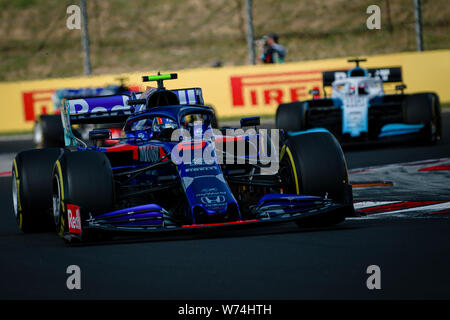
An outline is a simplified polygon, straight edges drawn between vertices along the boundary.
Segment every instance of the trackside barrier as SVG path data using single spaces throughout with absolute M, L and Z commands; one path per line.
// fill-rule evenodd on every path
M 165 83 L 168 89 L 202 87 L 205 104 L 213 105 L 219 117 L 231 117 L 259 115 L 274 115 L 278 103 L 302 100 L 311 98 L 309 91 L 318 87 L 322 95 L 322 72 L 328 70 L 337 70 L 351 68 L 352 64 L 346 62 L 347 58 L 332 59 L 288 63 L 277 65 L 266 65 L 176 70 L 161 70 L 165 73 L 176 72 L 180 75 L 178 80 Z M 129 78 L 129 85 L 145 89 L 146 84 L 141 83 L 141 75 L 156 74 L 157 71 L 147 71 L 137 73 L 106 75 L 97 76 L 0 83 L 0 132 L 31 130 L 36 116 L 45 113 L 54 113 L 52 95 L 56 89 L 73 88 L 100 87 L 115 83 L 118 76 Z M 435 51 L 413 52 L 371 56 L 365 57 L 369 60 L 361 66 L 369 68 L 384 67 L 402 67 L 404 82 L 407 86 L 406 92 L 433 91 L 438 93 L 442 102 L 450 102 L 450 88 L 448 78 L 450 71 L 450 50 L 437 50 Z

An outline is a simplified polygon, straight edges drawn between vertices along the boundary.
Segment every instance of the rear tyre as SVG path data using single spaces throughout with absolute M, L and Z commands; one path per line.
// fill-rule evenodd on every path
M 344 210 L 325 216 L 315 216 L 306 218 L 298 221 L 299 226 L 318 226 L 335 224 L 341 222 L 345 217 L 353 214 L 353 199 L 351 186 L 349 185 L 347 167 L 345 157 L 339 144 L 335 137 L 329 132 L 311 132 L 291 136 L 286 140 L 281 157 L 281 167 L 290 178 L 287 179 L 287 192 L 292 193 L 326 197 L 344 205 Z
M 306 120 L 305 118 L 306 108 L 303 102 L 293 102 L 289 103 L 280 104 L 277 109 L 276 114 L 276 128 L 281 129 L 288 131 L 298 131 L 306 129 Z
M 441 114 L 438 94 L 432 93 L 418 93 L 418 94 L 405 95 L 404 106 L 404 119 L 407 124 L 424 124 L 424 128 L 422 130 L 423 135 L 419 142 L 426 143 L 431 143 L 436 142 L 441 139 L 442 133 Z
M 442 121 L 441 108 L 439 96 L 435 93 L 431 93 L 433 99 L 433 103 L 434 117 L 435 115 L 434 122 L 434 128 L 435 128 L 434 132 L 431 133 L 435 135 L 435 142 L 439 141 L 442 137 Z
M 41 115 L 36 123 L 34 128 L 33 139 L 35 143 L 38 148 L 64 147 L 64 132 L 60 115 Z
M 91 239 L 90 235 L 82 230 L 83 222 L 89 218 L 89 213 L 93 216 L 104 213 L 112 209 L 114 201 L 114 185 L 111 165 L 108 158 L 102 152 L 92 151 L 79 151 L 75 152 L 65 153 L 56 162 L 53 171 L 53 216 L 56 226 L 58 235 L 63 238 L 69 231 L 69 213 L 66 205 L 74 205 L 80 208 L 81 231 L 78 235 L 80 239 L 87 240 Z
M 52 203 L 52 172 L 53 166 L 61 151 L 59 148 L 51 148 L 47 149 L 42 149 L 30 150 L 19 153 L 15 158 L 13 162 L 12 173 L 12 183 L 13 209 L 19 228 L 26 233 L 48 231 L 54 229 L 54 225 L 51 213 Z

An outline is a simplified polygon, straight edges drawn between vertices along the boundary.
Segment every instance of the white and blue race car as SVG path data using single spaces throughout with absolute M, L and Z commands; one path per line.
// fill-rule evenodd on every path
M 365 69 L 358 64 L 366 59 L 352 59 L 347 62 L 355 62 L 357 66 L 349 70 L 328 71 L 323 73 L 323 90 L 325 97 L 320 97 L 320 92 L 312 92 L 315 98 L 311 100 L 280 104 L 276 113 L 276 127 L 288 131 L 300 131 L 315 128 L 325 128 L 333 133 L 343 145 L 356 142 L 363 143 L 379 141 L 412 140 L 424 143 L 436 142 L 441 138 L 442 130 L 440 105 L 438 94 L 431 92 L 404 94 L 405 84 L 396 85 L 397 94 L 385 94 L 384 83 L 402 83 L 402 71 L 400 67 Z M 327 97 L 325 88 L 331 86 L 331 97 Z

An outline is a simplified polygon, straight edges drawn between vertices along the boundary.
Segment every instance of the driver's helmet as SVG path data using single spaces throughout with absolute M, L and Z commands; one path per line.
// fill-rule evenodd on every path
M 167 118 L 157 117 L 153 117 L 155 118 L 148 118 L 140 120 L 136 122 L 132 125 L 132 131 L 149 131 L 160 132 L 165 129 L 168 128 L 176 129 L 178 127 L 177 126 L 176 122 L 171 119 Z
M 169 118 L 167 118 L 155 117 L 152 122 L 152 131 L 155 132 L 161 132 L 165 129 L 176 129 L 177 127 L 177 123 L 173 120 Z
M 360 95 L 364 95 L 368 94 L 368 86 L 366 82 L 360 82 L 358 85 L 358 94 Z

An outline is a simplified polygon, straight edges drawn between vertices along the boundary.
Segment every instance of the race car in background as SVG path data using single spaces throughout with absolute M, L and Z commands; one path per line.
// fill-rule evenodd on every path
M 410 139 L 424 143 L 430 143 L 440 140 L 442 133 L 441 114 L 439 98 L 437 94 L 432 92 L 405 94 L 406 85 L 400 84 L 395 87 L 398 93 L 390 94 L 385 93 L 384 83 L 402 83 L 402 71 L 400 67 L 365 69 L 358 65 L 366 59 L 351 59 L 347 62 L 353 62 L 357 65 L 349 70 L 323 71 L 323 90 L 325 97 L 317 99 L 318 93 L 316 89 L 312 94 L 316 97 L 311 100 L 280 104 L 276 112 L 276 127 L 290 131 L 299 131 L 314 128 L 326 128 L 335 135 L 342 144 L 355 143 L 363 143 L 379 141 L 393 141 L 401 139 Z M 326 90 L 330 85 L 332 90 L 331 97 L 326 96 Z
M 176 79 L 176 74 L 144 77 L 144 81 L 158 81 L 158 87 L 149 89 L 141 94 L 65 99 L 62 111 L 65 148 L 45 148 L 20 152 L 13 161 L 12 188 L 14 214 L 19 227 L 23 232 L 33 232 L 56 228 L 58 234 L 66 241 L 95 239 L 100 235 L 109 235 L 121 232 L 162 232 L 287 222 L 316 226 L 335 224 L 354 214 L 352 195 L 345 158 L 338 142 L 332 134 L 325 130 L 298 132 L 262 140 L 260 130 L 235 132 L 229 135 L 220 128 L 212 135 L 206 135 L 214 118 L 214 110 L 203 103 L 201 88 L 166 90 L 163 86 L 163 80 Z M 113 147 L 99 147 L 97 142 L 111 138 L 108 130 L 91 130 L 87 141 L 77 138 L 72 131 L 72 124 L 123 123 L 125 136 Z M 273 159 L 277 165 L 268 173 L 267 163 L 260 162 L 259 153 L 264 148 L 281 155 Z M 259 117 L 241 119 L 241 127 L 258 127 Z M 234 161 L 217 162 L 217 156 L 224 153 Z M 239 142 L 245 146 L 243 154 L 233 153 L 229 150 L 239 150 Z M 185 152 L 187 161 L 173 161 L 176 154 L 184 158 Z M 174 135 L 175 130 L 183 130 L 189 135 Z M 209 162 L 204 157 L 206 150 L 212 157 Z
M 59 109 L 63 100 L 64 99 L 82 97 L 87 97 L 102 96 L 122 94 L 129 94 L 134 91 L 125 84 L 126 78 L 116 78 L 121 83 L 117 85 L 110 84 L 105 87 L 91 88 L 69 88 L 56 90 L 52 96 L 54 114 L 47 114 L 39 115 L 37 120 L 35 122 L 33 130 L 33 141 L 37 148 L 48 147 L 64 147 L 63 132 L 63 128 Z M 115 125 L 101 124 L 99 128 L 104 129 L 108 129 L 112 132 L 112 137 L 117 138 L 122 134 L 121 126 Z M 82 126 L 74 130 L 77 135 L 86 139 L 89 131 L 95 127 L 92 125 L 85 127 Z M 106 144 L 111 144 L 116 143 L 112 140 L 105 141 Z

